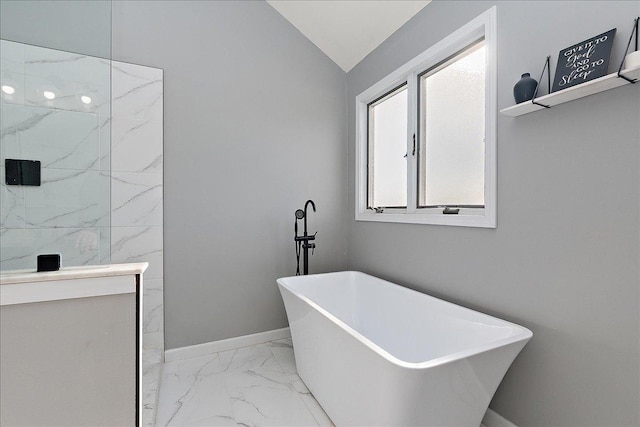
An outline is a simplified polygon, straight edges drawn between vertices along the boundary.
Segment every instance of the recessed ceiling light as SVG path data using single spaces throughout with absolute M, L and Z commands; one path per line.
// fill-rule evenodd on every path
M 81 97 L 81 101 L 85 104 L 90 104 L 92 102 L 92 98 L 88 96 L 84 95 L 82 96 Z
M 11 86 L 7 85 L 2 85 L 1 88 L 2 92 L 3 92 L 6 94 L 11 95 L 15 93 L 15 89 Z
M 50 91 L 45 91 L 44 90 L 43 95 L 46 99 L 51 100 L 55 99 L 56 96 L 54 92 Z

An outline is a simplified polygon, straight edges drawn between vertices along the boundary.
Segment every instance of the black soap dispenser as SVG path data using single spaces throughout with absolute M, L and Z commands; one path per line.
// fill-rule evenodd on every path
M 37 272 L 59 271 L 60 267 L 60 254 L 44 254 L 37 256 Z

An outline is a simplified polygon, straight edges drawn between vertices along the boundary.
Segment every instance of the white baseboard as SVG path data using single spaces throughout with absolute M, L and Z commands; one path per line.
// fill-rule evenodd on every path
M 178 348 L 166 350 L 164 353 L 164 361 L 168 362 L 182 359 L 195 357 L 209 354 L 238 348 L 262 343 L 285 338 L 291 338 L 289 327 L 280 329 L 268 331 L 216 341 Z
M 515 424 L 501 416 L 501 415 L 489 408 L 488 408 L 482 421 L 482 424 L 487 427 L 517 427 Z

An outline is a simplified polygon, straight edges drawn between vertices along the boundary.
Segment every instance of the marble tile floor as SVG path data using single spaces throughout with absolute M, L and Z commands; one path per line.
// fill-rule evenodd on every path
M 291 339 L 282 339 L 252 346 L 191 358 L 174 361 L 163 364 L 158 405 L 155 418 L 155 425 L 160 426 L 334 426 L 297 374 Z
M 250 427 L 273 426 L 306 426 L 335 427 L 297 374 L 291 339 L 282 339 L 261 344 L 203 356 L 179 360 L 161 364 L 161 348 L 146 348 L 144 354 L 144 403 L 143 426 L 239 426 Z M 487 427 L 483 423 L 478 427 Z

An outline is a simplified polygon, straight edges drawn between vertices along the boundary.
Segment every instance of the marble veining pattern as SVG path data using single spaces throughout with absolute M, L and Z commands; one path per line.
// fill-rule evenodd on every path
M 111 227 L 98 227 L 99 233 L 99 264 L 111 264 Z
M 25 228 L 25 201 L 24 188 L 20 186 L 14 186 L 6 185 L 6 181 L 3 179 L 0 182 L 0 228 Z M 0 177 L 4 178 L 5 174 L 4 162 L 0 168 Z
M 163 221 L 162 202 L 162 175 L 158 174 L 112 172 L 111 223 L 114 226 L 162 225 Z
M 143 402 L 142 425 L 146 427 L 155 425 L 155 417 L 158 395 L 160 384 L 162 364 L 162 355 L 163 351 L 162 347 L 156 346 L 147 346 L 143 351 Z
M 37 106 L 70 111 L 108 114 L 110 106 L 108 101 L 109 87 L 109 81 L 107 77 L 105 82 L 101 85 L 94 83 L 89 83 L 57 79 L 53 80 L 48 76 L 43 76 L 25 75 L 25 94 L 24 101 L 25 105 Z M 56 96 L 54 100 L 47 100 L 43 95 L 45 90 L 49 90 L 55 92 Z M 90 104 L 84 104 L 81 100 L 81 96 L 88 96 L 92 99 Z
M 163 70 L 113 61 L 112 66 L 112 115 L 98 115 L 100 147 L 99 169 L 111 171 L 111 262 L 129 262 L 144 261 L 149 262 L 149 267 L 145 273 L 143 284 L 143 345 L 145 354 L 160 350 L 159 362 L 164 350 L 163 276 L 163 108 Z M 145 379 L 143 386 L 144 402 L 143 425 L 153 425 L 157 400 L 160 369 L 158 363 L 150 363 L 144 369 Z
M 112 97 L 113 109 L 112 117 L 122 117 L 140 120 L 147 120 L 161 122 L 163 118 L 163 70 L 160 69 L 113 61 L 112 66 L 112 79 L 113 93 Z
M 144 66 L 113 61 L 111 65 L 112 76 L 111 115 L 99 115 L 100 139 L 100 170 L 111 170 L 111 262 L 129 262 L 144 261 L 149 262 L 143 286 L 144 301 L 143 308 L 143 344 L 145 348 L 163 348 L 164 343 L 163 316 L 163 120 L 163 70 Z M 144 410 L 153 411 L 151 402 Z
M 109 65 L 109 60 L 101 58 L 70 52 L 47 48 L 30 45 L 24 45 L 24 58 L 25 74 L 37 76 L 57 76 L 66 80 L 95 84 L 102 84 L 109 81 L 110 74 Z
M 161 173 L 163 164 L 162 151 L 162 124 L 158 121 L 140 120 L 113 116 L 111 133 L 112 141 L 112 170 L 118 172 L 150 172 Z
M 143 283 L 143 325 L 144 337 L 143 341 L 145 347 L 162 347 L 164 334 L 163 301 L 163 281 L 160 279 L 145 279 Z
M 163 236 L 162 227 L 154 226 L 148 227 L 112 227 L 111 232 L 111 258 L 113 263 L 145 262 L 149 262 L 149 267 L 145 274 L 145 279 L 163 279 L 163 255 L 162 242 Z
M 35 228 L 31 229 L 0 229 L 0 237 L 3 246 L 0 252 L 0 269 L 9 270 L 35 268 L 36 264 L 36 255 L 44 253 L 61 253 L 61 258 L 65 260 L 65 265 L 83 265 L 98 264 L 100 259 L 100 230 L 95 228 Z
M 334 426 L 296 373 L 291 339 L 284 339 L 203 356 L 169 362 L 163 365 L 158 407 L 155 422 L 159 426 Z
M 111 171 L 111 117 L 104 115 L 98 115 L 99 131 L 99 159 L 98 166 L 100 171 Z
M 43 167 L 49 168 L 83 170 L 99 169 L 99 121 L 97 115 L 24 106 L 2 103 L 2 118 L 3 122 L 0 134 L 3 146 L 2 160 L 18 155 L 22 158 L 40 160 Z
M 60 110 L 109 114 L 110 104 L 110 61 L 106 59 L 29 45 L 24 45 L 25 104 L 43 106 Z M 56 93 L 55 99 L 49 100 L 42 96 L 45 89 Z M 91 103 L 86 104 L 81 101 L 81 96 L 91 96 Z
M 62 170 L 43 168 L 41 172 L 41 187 L 25 187 L 26 228 L 41 227 L 79 227 L 84 228 L 109 226 L 109 200 L 105 196 L 109 194 L 109 176 L 106 172 L 75 170 Z

